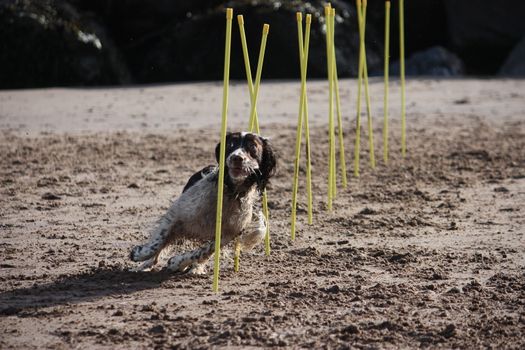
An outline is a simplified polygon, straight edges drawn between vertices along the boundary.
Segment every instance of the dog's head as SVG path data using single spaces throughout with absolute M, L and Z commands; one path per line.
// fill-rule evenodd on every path
M 274 152 L 268 140 L 265 138 L 254 133 L 240 132 L 234 133 L 228 133 L 226 137 L 226 154 L 225 170 L 228 178 L 227 181 L 236 187 L 243 185 L 251 186 L 253 183 L 257 183 L 258 189 L 263 192 L 270 178 L 275 174 L 276 160 Z M 217 162 L 219 162 L 220 148 L 220 142 L 215 149 Z

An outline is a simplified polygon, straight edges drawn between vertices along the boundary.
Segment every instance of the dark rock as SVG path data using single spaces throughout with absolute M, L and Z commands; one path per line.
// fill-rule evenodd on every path
M 460 159 L 465 157 L 468 158 L 472 158 L 485 161 L 489 161 L 492 159 L 489 153 L 485 150 L 470 150 L 472 151 L 457 152 L 453 152 L 449 154 L 448 158 L 460 158 Z
M 94 20 L 80 15 L 73 6 L 64 1 L 54 0 L 11 0 L 0 2 L 0 77 L 0 88 L 15 88 L 49 86 L 115 84 L 130 82 L 125 67 L 119 60 L 118 54 L 103 30 Z
M 233 333 L 229 330 L 227 330 L 223 332 L 218 334 L 217 337 L 217 339 L 223 339 L 230 338 L 232 334 Z
M 303 293 L 301 292 L 297 292 L 297 291 L 295 292 L 291 292 L 289 295 L 289 297 L 294 298 L 304 298 L 307 296 Z
M 3 263 L 1 265 L 0 263 L 0 268 L 15 268 L 16 266 L 11 264 Z
M 465 74 L 464 64 L 458 56 L 441 46 L 437 46 L 414 54 L 405 62 L 406 68 L 406 75 L 411 76 L 425 75 L 428 76 L 455 76 Z M 391 70 L 392 75 L 399 75 L 400 67 L 399 61 L 392 63 Z
M 95 85 L 166 82 L 192 80 L 222 80 L 224 49 L 225 7 L 233 7 L 235 15 L 243 13 L 253 73 L 257 62 L 263 22 L 271 24 L 262 79 L 299 79 L 299 70 L 295 11 L 313 14 L 308 71 L 309 78 L 326 78 L 326 53 L 324 29 L 324 1 L 230 0 L 154 0 L 0 0 L 0 88 L 12 88 L 75 85 Z M 525 10 L 525 3 L 518 0 L 507 0 L 504 6 L 494 1 L 463 0 L 429 0 L 405 2 L 405 17 L 407 75 L 439 75 L 484 74 L 523 75 L 524 44 L 516 45 L 525 36 L 525 22 L 521 18 Z M 336 54 L 339 77 L 356 77 L 357 71 L 359 38 L 354 0 L 332 0 L 332 6 L 337 9 L 336 38 Z M 369 1 L 366 33 L 367 59 L 369 76 L 381 74 L 383 65 L 384 1 Z M 232 36 L 231 79 L 246 80 L 237 22 L 234 18 Z M 391 15 L 391 62 L 399 58 L 398 2 L 393 1 Z M 399 70 L 394 63 L 392 73 Z
M 447 29 L 447 15 L 444 0 L 427 0 L 423 1 L 404 1 L 405 11 L 405 50 L 406 57 L 410 57 L 413 53 L 425 50 L 433 46 L 442 46 L 447 47 L 449 41 L 449 37 Z M 390 47 L 391 61 L 399 59 L 399 1 L 391 1 L 391 10 Z M 368 1 L 370 9 L 380 14 L 384 14 L 384 2 L 378 1 Z M 379 21 L 370 23 L 378 28 L 383 29 L 384 23 L 384 16 L 380 16 Z
M 392 262 L 403 264 L 406 264 L 410 262 L 413 262 L 417 260 L 411 253 L 407 252 L 408 253 L 395 253 L 388 259 L 391 263 Z
M 83 12 L 90 13 L 103 21 L 118 46 L 131 53 L 139 46 L 150 38 L 155 37 L 175 23 L 179 23 L 208 12 L 221 5 L 223 1 L 215 0 L 157 0 L 153 1 L 147 0 L 120 0 L 116 1 L 100 0 L 68 0 Z
M 525 35 L 518 44 L 517 43 L 508 56 L 500 69 L 499 74 L 505 76 L 516 76 L 525 77 Z
M 454 100 L 454 104 L 462 105 L 465 104 L 469 104 L 470 102 L 471 101 L 467 98 L 462 98 L 460 99 Z
M 165 327 L 161 325 L 157 325 L 152 327 L 147 331 L 151 334 L 162 334 L 166 332 Z
M 343 328 L 341 332 L 345 334 L 357 334 L 359 333 L 359 329 L 358 326 L 354 325 L 355 324 L 351 324 Z
M 234 7 L 235 15 L 243 14 L 245 21 L 245 27 L 253 73 L 255 72 L 263 24 L 268 23 L 270 27 L 264 63 L 263 78 L 299 78 L 299 70 L 295 13 L 299 11 L 312 14 L 312 19 L 308 73 L 309 77 L 326 77 L 326 52 L 324 28 L 324 2 L 316 0 L 307 3 L 297 2 L 280 2 L 268 0 L 255 2 L 243 1 L 230 1 L 203 13 L 195 14 L 183 21 L 171 24 L 162 31 L 144 39 L 136 48 L 138 54 L 143 56 L 137 59 L 137 65 L 130 63 L 133 70 L 137 72 L 137 79 L 141 82 L 184 80 L 193 79 L 221 79 L 223 72 L 225 7 Z M 336 53 L 339 76 L 357 75 L 358 34 L 355 9 L 346 2 L 335 0 L 331 4 L 337 9 L 338 19 L 336 26 Z M 367 51 L 368 67 L 370 71 L 381 67 L 382 60 L 380 31 L 371 26 L 367 31 Z M 246 79 L 237 22 L 235 19 L 232 32 L 231 75 L 233 79 Z M 371 13 L 372 18 L 377 15 Z
M 443 280 L 447 278 L 442 274 L 437 272 L 435 272 L 430 276 L 430 280 Z
M 306 248 L 301 248 L 294 250 L 291 251 L 291 253 L 296 255 L 303 256 L 319 256 L 320 254 L 320 252 L 314 247 L 308 247 Z
M 451 46 L 467 65 L 468 73 L 479 74 L 496 74 L 510 51 L 525 34 L 525 22 L 522 17 L 525 12 L 525 2 L 521 0 L 507 0 L 503 2 L 484 0 L 445 0 L 446 14 Z
M 395 330 L 399 328 L 399 326 L 389 321 L 383 321 L 383 322 L 376 324 L 373 328 L 381 330 L 384 329 L 391 330 Z
M 448 18 L 448 29 L 454 46 L 460 47 L 512 45 L 519 41 L 525 32 L 525 23 L 522 16 L 525 11 L 525 3 L 520 0 L 506 0 L 504 3 L 486 0 L 464 0 L 460 2 L 453 0 L 445 0 L 445 6 Z
M 452 288 L 445 293 L 449 294 L 458 294 L 462 292 L 458 287 L 454 287 Z
M 453 324 L 448 324 L 439 334 L 445 337 L 445 338 L 449 338 L 453 337 L 456 333 L 456 326 Z
M 367 207 L 365 208 L 359 212 L 359 214 L 364 215 L 373 215 L 377 214 L 377 211 L 373 209 Z
M 142 311 L 145 312 L 143 311 L 149 312 L 154 311 L 154 309 L 152 305 L 143 305 L 141 309 L 141 311 Z
M 510 191 L 505 187 L 502 186 L 494 188 L 494 192 L 507 193 Z
M 48 192 L 44 194 L 43 194 L 41 198 L 45 200 L 60 200 L 61 198 L 61 197 L 55 194 Z
M 341 290 L 341 289 L 338 285 L 334 285 L 326 289 L 325 290 L 326 293 L 334 294 L 338 294 Z

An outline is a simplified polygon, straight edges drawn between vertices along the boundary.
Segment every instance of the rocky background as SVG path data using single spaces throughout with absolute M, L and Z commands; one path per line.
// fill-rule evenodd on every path
M 263 79 L 289 79 L 299 77 L 298 64 L 295 11 L 313 13 L 309 69 L 309 77 L 318 78 L 326 76 L 323 9 L 324 1 L 235 0 L 231 1 L 202 0 L 0 0 L 0 89 L 58 86 L 83 86 L 158 83 L 195 80 L 217 80 L 222 78 L 224 39 L 224 7 L 233 7 L 236 14 L 244 14 L 252 64 L 256 64 L 263 23 L 270 23 L 270 30 Z M 405 5 L 407 74 L 444 76 L 483 75 L 525 76 L 525 2 L 518 0 L 427 0 L 423 1 L 407 0 Z M 341 77 L 356 76 L 358 36 L 356 22 L 355 1 L 331 0 L 338 13 L 336 36 L 338 70 Z M 370 75 L 382 74 L 384 28 L 384 1 L 369 0 L 367 28 L 367 57 Z M 235 20 L 233 30 L 231 73 L 233 79 L 245 79 L 238 29 Z M 391 53 L 393 74 L 398 73 L 398 1 L 392 1 Z

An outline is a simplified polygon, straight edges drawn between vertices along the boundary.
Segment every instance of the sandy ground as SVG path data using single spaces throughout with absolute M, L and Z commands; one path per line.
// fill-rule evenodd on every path
M 323 81 L 309 84 L 312 124 L 314 195 L 314 226 L 306 225 L 304 180 L 301 184 L 298 235 L 295 242 L 289 241 L 292 164 L 298 85 L 290 82 L 264 84 L 261 89 L 260 116 L 264 135 L 271 137 L 280 157 L 279 171 L 268 193 L 271 212 L 272 255 L 265 258 L 262 247 L 242 255 L 241 271 L 234 274 L 228 253 L 223 259 L 220 294 L 211 292 L 211 274 L 203 276 L 172 275 L 161 271 L 141 273 L 127 271 L 135 265 L 127 259 L 130 248 L 147 237 L 147 231 L 181 189 L 193 171 L 213 162 L 221 91 L 221 84 L 209 83 L 122 89 L 58 89 L 0 92 L 0 349 L 50 348 L 229 348 L 272 347 L 295 348 L 524 348 L 525 339 L 525 80 L 413 80 L 408 83 L 409 153 L 404 161 L 399 156 L 399 113 L 397 84 L 392 87 L 392 160 L 387 167 L 380 160 L 376 170 L 369 169 L 366 133 L 364 129 L 360 179 L 352 178 L 355 81 L 342 81 L 349 189 L 339 189 L 333 212 L 326 212 L 326 94 Z M 230 121 L 235 129 L 247 121 L 248 100 L 243 83 L 232 86 Z M 377 157 L 381 160 L 382 83 L 372 82 Z
M 222 103 L 222 82 L 158 86 L 144 88 L 138 87 L 103 89 L 58 89 L 11 91 L 0 91 L 0 130 L 14 130 L 19 133 L 33 136 L 44 132 L 72 134 L 113 131 L 145 131 L 159 133 L 169 133 L 180 129 L 213 128 L 217 131 L 220 126 L 220 114 Z M 447 80 L 425 79 L 426 80 L 407 80 L 407 110 L 409 116 L 436 119 L 450 114 L 457 117 L 472 116 L 494 119 L 519 120 L 523 117 L 525 93 L 525 84 L 523 80 Z M 272 124 L 296 125 L 300 85 L 296 82 L 267 83 L 263 81 L 260 89 L 258 109 L 263 129 Z M 245 82 L 232 82 L 230 89 L 230 102 L 229 125 L 234 128 L 246 128 L 249 112 L 249 98 Z M 322 126 L 327 125 L 327 83 L 323 81 L 312 81 L 308 86 L 310 120 L 313 125 Z M 340 84 L 343 115 L 349 128 L 351 120 L 355 120 L 356 80 L 342 80 Z M 375 118 L 381 119 L 383 114 L 383 79 L 371 78 L 372 111 Z M 400 118 L 399 82 L 391 81 L 391 118 Z

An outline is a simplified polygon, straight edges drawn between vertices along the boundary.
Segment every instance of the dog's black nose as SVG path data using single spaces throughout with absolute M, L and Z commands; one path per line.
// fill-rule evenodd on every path
M 242 163 L 243 159 L 241 156 L 237 155 L 232 155 L 231 154 L 230 159 L 233 163 Z

